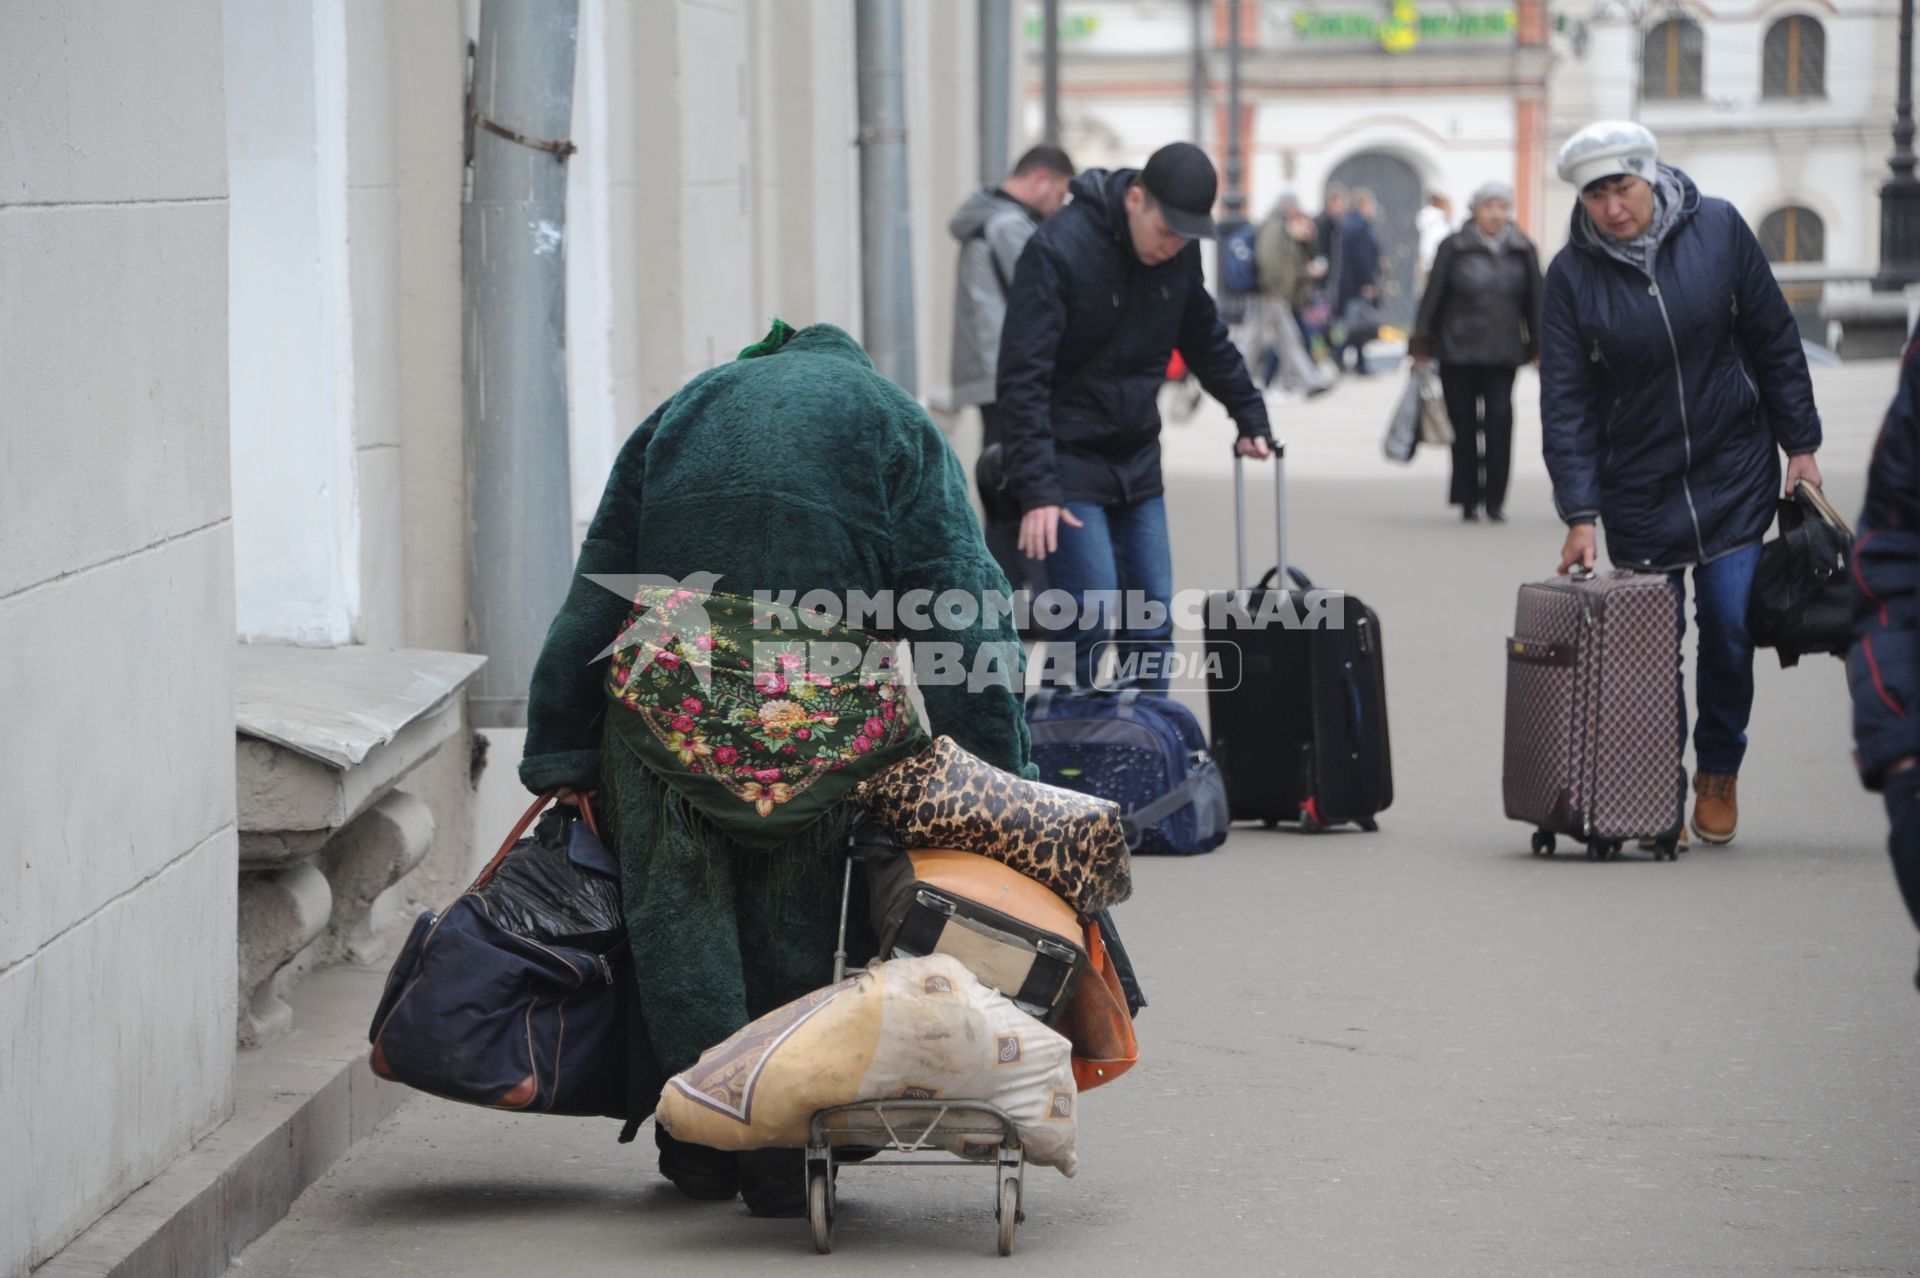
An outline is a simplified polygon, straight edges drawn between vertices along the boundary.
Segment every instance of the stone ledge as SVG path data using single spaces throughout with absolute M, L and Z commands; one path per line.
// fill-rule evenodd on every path
M 158 1177 L 134 1193 L 32 1273 L 35 1278 L 221 1278 L 235 1256 L 285 1215 L 295 1198 L 413 1093 L 378 1077 L 367 1067 L 367 1030 L 385 978 L 384 970 L 345 966 L 310 975 L 290 998 L 296 1013 L 294 1031 L 266 1047 L 241 1053 L 236 1063 L 234 1114 Z

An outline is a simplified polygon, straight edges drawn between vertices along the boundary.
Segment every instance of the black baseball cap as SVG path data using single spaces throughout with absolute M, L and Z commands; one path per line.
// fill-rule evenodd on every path
M 1174 233 L 1192 239 L 1217 239 L 1217 229 L 1211 214 L 1218 190 L 1217 175 L 1213 164 L 1199 147 L 1187 142 L 1175 142 L 1162 147 L 1151 155 L 1142 172 L 1142 184 L 1160 206 L 1165 222 Z

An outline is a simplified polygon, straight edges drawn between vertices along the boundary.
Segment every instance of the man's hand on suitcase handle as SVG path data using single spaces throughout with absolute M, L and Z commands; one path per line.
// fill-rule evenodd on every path
M 1022 555 L 1035 560 L 1041 560 L 1058 549 L 1058 526 L 1062 520 L 1072 527 L 1084 527 L 1083 522 L 1064 506 L 1042 506 L 1026 512 L 1020 524 L 1017 545 Z
M 1577 566 L 1590 570 L 1596 565 L 1597 553 L 1594 524 L 1589 523 L 1570 526 L 1563 547 L 1558 572 L 1564 575 Z
M 1242 457 L 1250 457 L 1257 460 L 1265 460 L 1272 456 L 1271 439 L 1266 436 L 1242 436 L 1237 439 L 1235 446 L 1236 455 Z

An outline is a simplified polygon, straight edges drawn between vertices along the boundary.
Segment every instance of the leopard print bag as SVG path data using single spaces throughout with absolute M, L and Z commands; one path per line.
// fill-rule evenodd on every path
M 1053 890 L 1084 916 L 1126 900 L 1131 894 L 1130 856 L 1117 803 L 1029 780 L 990 765 L 943 735 L 924 751 L 894 764 L 858 785 L 851 796 L 867 808 L 876 824 L 901 846 L 947 848 L 993 857 Z

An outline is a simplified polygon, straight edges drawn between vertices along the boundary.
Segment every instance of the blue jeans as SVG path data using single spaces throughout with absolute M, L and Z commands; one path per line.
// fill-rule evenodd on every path
M 1693 568 L 1695 617 L 1699 632 L 1697 652 L 1697 719 L 1694 729 L 1696 767 L 1699 772 L 1729 774 L 1739 772 L 1747 744 L 1745 731 L 1753 703 L 1755 645 L 1747 625 L 1748 602 L 1762 547 L 1757 543 Z M 1686 700 L 1683 685 L 1679 713 L 1683 743 L 1686 732 Z M 1676 587 L 1683 590 L 1684 569 L 1669 574 Z
M 1045 560 L 1050 587 L 1072 595 L 1076 607 L 1076 629 L 1071 632 L 1075 649 L 1074 684 L 1082 688 L 1093 686 L 1098 646 L 1112 638 L 1121 653 L 1171 653 L 1172 565 L 1163 498 L 1158 496 L 1128 505 L 1106 506 L 1074 500 L 1065 506 L 1084 526 L 1060 525 L 1058 550 Z M 1088 596 L 1094 592 L 1121 592 L 1117 613 L 1109 603 L 1106 616 L 1094 618 Z M 1139 685 L 1150 691 L 1165 691 L 1166 678 L 1143 678 Z M 1142 601 L 1158 601 L 1157 617 L 1136 617 Z M 1134 619 L 1159 622 L 1133 630 L 1124 624 Z

